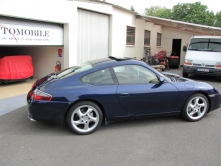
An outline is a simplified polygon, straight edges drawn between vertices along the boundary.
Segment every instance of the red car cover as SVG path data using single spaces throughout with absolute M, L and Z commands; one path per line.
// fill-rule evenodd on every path
M 0 80 L 4 80 L 8 81 L 13 80 L 20 80 L 29 78 L 33 76 L 34 74 L 34 68 L 32 60 L 32 57 L 29 55 L 13 55 L 11 56 L 6 56 L 0 59 Z

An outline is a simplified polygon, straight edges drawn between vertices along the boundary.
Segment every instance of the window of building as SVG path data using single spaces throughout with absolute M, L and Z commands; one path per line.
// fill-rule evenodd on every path
M 127 33 L 126 44 L 129 45 L 135 45 L 135 29 L 136 28 L 127 26 Z
M 150 31 L 145 30 L 144 35 L 144 45 L 146 46 L 150 46 Z
M 157 33 L 157 46 L 161 46 L 161 33 Z

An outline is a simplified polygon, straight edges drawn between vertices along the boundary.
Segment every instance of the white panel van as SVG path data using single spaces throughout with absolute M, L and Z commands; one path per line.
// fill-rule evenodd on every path
M 186 51 L 185 60 L 183 67 L 183 77 L 188 77 L 189 74 L 193 74 L 208 75 L 221 77 L 221 36 L 193 36 L 190 40 L 190 42 L 187 49 L 185 48 L 184 47 L 184 51 Z

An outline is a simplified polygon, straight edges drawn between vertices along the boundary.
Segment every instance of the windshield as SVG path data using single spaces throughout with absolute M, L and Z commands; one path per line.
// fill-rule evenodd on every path
M 59 78 L 63 78 L 68 77 L 81 72 L 88 70 L 92 68 L 92 65 L 91 64 L 87 62 L 88 63 L 80 64 L 81 65 L 71 67 L 63 70 L 57 73 L 57 77 Z
M 188 49 L 189 50 L 202 51 L 217 52 L 221 52 L 221 39 L 203 38 L 193 38 L 190 43 Z

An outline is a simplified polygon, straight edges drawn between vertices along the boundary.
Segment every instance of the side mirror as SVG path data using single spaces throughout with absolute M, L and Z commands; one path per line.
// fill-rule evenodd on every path
M 186 52 L 187 51 L 187 47 L 185 46 L 183 46 L 183 51 Z
M 164 83 L 165 79 L 162 77 L 159 78 L 160 83 Z

